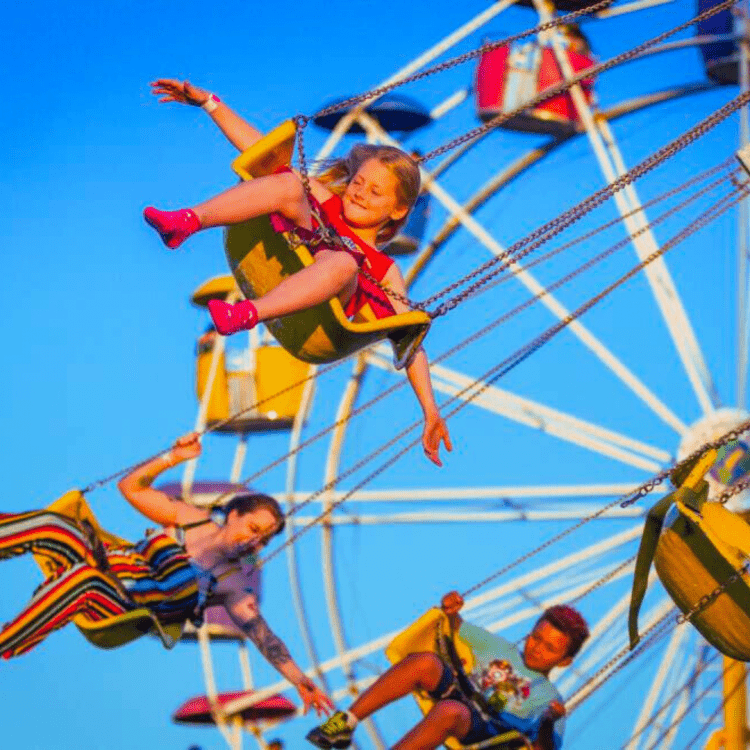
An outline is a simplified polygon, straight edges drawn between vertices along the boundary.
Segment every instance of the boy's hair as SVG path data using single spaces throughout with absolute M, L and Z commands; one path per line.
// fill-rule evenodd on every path
M 391 146 L 367 144 L 356 144 L 346 157 L 325 162 L 323 171 L 315 177 L 337 195 L 341 195 L 350 181 L 365 162 L 371 159 L 375 159 L 388 168 L 398 181 L 396 190 L 399 206 L 411 209 L 420 193 L 421 179 L 419 168 L 416 161 L 402 150 Z M 382 244 L 393 238 L 408 218 L 408 211 L 406 216 L 398 221 L 391 220 L 378 232 L 377 243 Z
M 589 636 L 589 629 L 585 620 L 577 610 L 567 605 L 556 605 L 546 609 L 535 625 L 535 627 L 543 622 L 547 622 L 556 629 L 568 636 L 569 642 L 566 657 L 575 657 Z
M 265 509 L 272 513 L 279 524 L 271 536 L 272 537 L 281 533 L 285 527 L 285 515 L 279 503 L 271 496 L 261 493 L 240 493 L 233 496 L 231 500 L 223 506 L 222 510 L 227 517 L 232 510 L 236 510 L 240 516 L 259 509 Z

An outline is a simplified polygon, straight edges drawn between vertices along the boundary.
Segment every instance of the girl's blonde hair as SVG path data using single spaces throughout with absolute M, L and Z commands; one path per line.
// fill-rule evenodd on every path
M 410 211 L 420 194 L 421 180 L 419 168 L 415 160 L 398 148 L 384 145 L 356 144 L 346 157 L 329 161 L 324 164 L 324 170 L 315 177 L 333 192 L 339 195 L 343 194 L 348 184 L 363 164 L 370 159 L 375 159 L 388 168 L 397 180 L 396 195 L 400 207 L 407 207 Z M 377 233 L 377 244 L 388 242 L 396 235 L 408 218 L 408 213 L 399 221 L 391 220 Z

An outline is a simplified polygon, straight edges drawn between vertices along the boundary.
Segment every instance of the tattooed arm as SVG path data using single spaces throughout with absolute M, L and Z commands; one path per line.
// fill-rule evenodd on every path
M 270 628 L 260 612 L 258 600 L 254 593 L 239 588 L 236 578 L 235 583 L 225 595 L 225 607 L 235 623 L 254 644 L 267 661 L 297 689 L 303 702 L 305 713 L 311 705 L 319 714 L 322 710 L 327 713 L 333 707 L 330 699 L 305 675 L 294 661 L 284 643 Z

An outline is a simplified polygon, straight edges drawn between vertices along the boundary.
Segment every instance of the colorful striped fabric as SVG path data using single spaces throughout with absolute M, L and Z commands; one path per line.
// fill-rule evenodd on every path
M 164 624 L 194 618 L 199 598 L 198 586 L 195 571 L 184 549 L 166 534 L 156 534 L 129 548 L 106 548 L 110 570 L 107 574 L 97 567 L 93 552 L 81 530 L 67 517 L 48 511 L 35 511 L 19 514 L 0 514 L 0 560 L 29 552 L 44 556 L 55 563 L 56 572 L 45 580 L 19 615 L 0 629 L 0 655 L 7 658 L 27 652 L 53 631 L 62 627 L 79 614 L 96 623 L 146 605 Z

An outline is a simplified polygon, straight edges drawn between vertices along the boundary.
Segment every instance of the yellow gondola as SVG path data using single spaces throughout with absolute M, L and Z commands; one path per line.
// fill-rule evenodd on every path
M 661 500 L 648 514 L 635 568 L 630 617 L 631 646 L 638 642 L 637 615 L 645 593 L 648 574 L 652 561 L 665 588 L 684 614 L 698 608 L 690 620 L 706 640 L 727 656 L 740 661 L 750 661 L 750 573 L 737 574 L 750 559 L 750 526 L 741 517 L 715 502 L 708 502 L 708 484 L 703 478 L 716 460 L 717 450 L 711 450 L 680 476 L 672 477 L 678 489 Z M 698 605 L 702 598 L 720 588 L 721 592 L 702 607 Z
M 398 663 L 410 654 L 427 652 L 437 654 L 447 665 L 453 662 L 449 652 L 449 641 L 452 642 L 455 656 L 460 662 L 462 669 L 466 672 L 472 671 L 474 664 L 474 656 L 472 650 L 457 634 L 451 631 L 447 615 L 440 609 L 435 608 L 428 611 L 401 633 L 386 647 L 385 654 L 392 664 Z M 532 748 L 531 744 L 525 736 L 514 729 L 495 738 L 471 745 L 464 745 L 454 738 L 449 738 L 445 745 L 452 750 L 517 750 L 521 748 Z M 415 692 L 414 696 L 422 713 L 427 714 L 435 702 L 429 695 Z
M 260 345 L 252 353 L 253 366 L 235 370 L 227 368 L 227 359 L 223 351 L 219 355 L 207 408 L 206 423 L 221 432 L 240 433 L 290 429 L 301 407 L 305 379 L 310 375 L 311 367 L 295 358 L 278 346 Z M 208 280 L 193 293 L 191 300 L 197 307 L 206 307 L 211 299 L 233 301 L 241 296 L 233 276 L 226 275 Z M 198 340 L 196 370 L 196 392 L 199 400 L 204 397 L 211 370 L 218 334 L 213 329 L 202 335 Z M 227 421 L 231 415 L 238 415 L 233 420 Z
M 310 309 L 264 323 L 272 334 L 290 354 L 308 363 L 319 364 L 336 361 L 387 338 L 393 345 L 395 367 L 403 368 L 418 348 L 430 326 L 430 317 L 422 311 L 413 311 L 381 319 L 376 319 L 367 306 L 350 322 L 337 298 Z M 285 278 L 313 263 L 312 255 L 305 246 L 293 246 L 288 236 L 274 232 L 266 215 L 227 228 L 225 232 L 225 249 L 229 265 L 242 292 L 249 299 L 256 299 L 273 289 Z M 240 155 L 231 165 L 234 170 L 244 181 L 266 175 L 291 161 L 296 131 L 293 121 L 286 121 Z
M 180 637 L 182 624 L 162 625 L 150 610 L 141 607 L 123 614 L 95 621 L 80 613 L 73 618 L 74 623 L 87 640 L 97 647 L 107 649 L 115 648 L 130 642 L 148 633 L 158 636 L 166 648 L 172 648 Z M 93 534 L 107 544 L 114 546 L 132 546 L 129 542 L 104 530 L 98 523 L 83 494 L 77 490 L 72 490 L 48 506 L 48 510 L 71 519 L 79 528 Z M 34 551 L 33 556 L 45 576 L 49 577 L 55 574 L 55 565 L 51 559 Z

